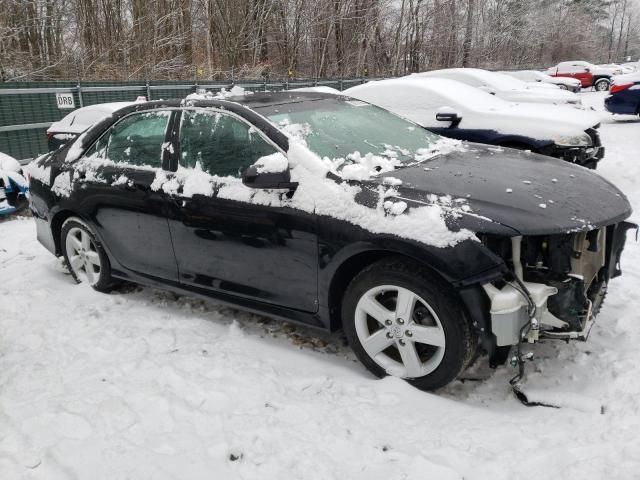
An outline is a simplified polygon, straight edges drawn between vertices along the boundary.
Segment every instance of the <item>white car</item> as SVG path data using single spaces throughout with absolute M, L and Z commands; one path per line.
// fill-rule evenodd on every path
M 562 105 L 562 104 L 579 105 L 581 101 L 578 96 L 571 92 L 549 88 L 536 88 L 512 77 L 495 72 L 472 68 L 453 68 L 419 73 L 410 76 L 429 78 L 443 78 L 457 81 L 484 91 L 505 100 L 515 102 L 540 103 Z
M 581 90 L 581 82 L 577 79 L 566 77 L 552 77 L 542 72 L 534 70 L 519 70 L 517 71 L 504 71 L 499 73 L 507 75 L 530 84 L 534 84 L 538 83 L 542 85 L 554 85 L 562 89 L 575 93 L 579 93 Z
M 71 140 L 75 138 L 90 127 L 105 117 L 110 115 L 117 110 L 130 105 L 135 102 L 115 102 L 111 103 L 104 103 L 87 106 L 74 110 L 59 121 L 55 122 L 47 129 L 48 147 L 49 151 L 56 150 Z
M 451 138 L 527 150 L 556 157 L 594 169 L 604 154 L 597 131 L 599 119 L 596 115 L 587 111 L 577 112 L 574 108 L 563 106 L 512 103 L 454 80 L 415 76 L 371 82 L 348 89 L 343 93 L 356 99 L 372 103 L 415 122 L 436 133 Z

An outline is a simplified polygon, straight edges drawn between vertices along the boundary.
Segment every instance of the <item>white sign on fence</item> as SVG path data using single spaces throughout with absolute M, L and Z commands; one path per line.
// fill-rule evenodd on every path
M 72 93 L 56 93 L 56 99 L 57 105 L 59 109 L 74 109 L 75 107 L 74 98 Z

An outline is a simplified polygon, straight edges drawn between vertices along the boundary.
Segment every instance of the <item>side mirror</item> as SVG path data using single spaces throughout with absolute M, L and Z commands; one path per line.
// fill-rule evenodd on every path
M 457 113 L 448 109 L 442 108 L 435 115 L 436 120 L 440 122 L 450 122 L 451 124 L 449 128 L 454 128 L 458 126 L 462 119 Z
M 482 85 L 478 87 L 477 88 L 483 91 L 492 95 L 495 95 L 495 91 L 490 87 L 485 85 Z
M 591 72 L 591 68 L 587 67 L 584 68 L 586 69 L 584 69 L 586 73 L 587 73 Z
M 244 185 L 251 188 L 268 189 L 285 189 L 291 191 L 296 189 L 299 183 L 291 182 L 289 169 L 279 172 L 259 172 L 259 165 L 250 165 L 245 171 L 242 177 L 242 181 Z

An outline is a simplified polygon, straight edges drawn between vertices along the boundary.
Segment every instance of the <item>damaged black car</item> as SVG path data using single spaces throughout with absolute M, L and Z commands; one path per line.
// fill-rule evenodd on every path
M 400 376 L 420 389 L 435 390 L 454 380 L 479 352 L 494 366 L 505 362 L 514 346 L 544 338 L 585 340 L 602 304 L 610 281 L 621 274 L 620 262 L 632 209 L 622 192 L 594 172 L 551 157 L 445 139 L 377 107 L 351 98 L 317 93 L 290 92 L 220 96 L 143 103 L 120 109 L 70 144 L 35 161 L 29 168 L 32 210 L 40 242 L 56 256 L 62 256 L 74 279 L 106 292 L 124 280 L 168 289 L 180 293 L 214 299 L 246 310 L 330 331 L 343 329 L 356 355 L 375 376 Z

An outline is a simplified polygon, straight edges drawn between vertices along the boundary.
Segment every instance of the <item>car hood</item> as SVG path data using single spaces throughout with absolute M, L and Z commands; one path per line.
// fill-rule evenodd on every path
M 465 143 L 466 148 L 435 157 L 418 165 L 402 168 L 374 179 L 377 184 L 389 184 L 388 176 L 399 179 L 402 183 L 393 195 L 411 206 L 436 203 L 452 213 L 449 221 L 457 227 L 470 229 L 479 233 L 508 233 L 503 227 L 511 228 L 513 235 L 552 234 L 592 229 L 621 221 L 631 215 L 631 207 L 625 195 L 612 184 L 592 171 L 554 158 L 517 150 Z
M 561 84 L 568 85 L 574 85 L 576 86 L 581 85 L 581 82 L 577 79 L 569 77 L 551 77 L 550 75 L 550 79 L 549 82 L 557 85 Z
M 484 109 L 480 111 L 469 112 L 468 121 L 480 122 L 485 125 L 490 125 L 498 131 L 506 133 L 516 133 L 538 139 L 551 139 L 563 135 L 579 135 L 588 129 L 597 126 L 600 121 L 599 117 L 595 114 L 586 110 L 577 112 L 575 107 L 560 105 L 544 105 L 524 103 L 511 103 L 502 108 L 496 110 Z M 461 126 L 463 128 L 481 128 L 465 125 L 465 116 L 463 112 Z

